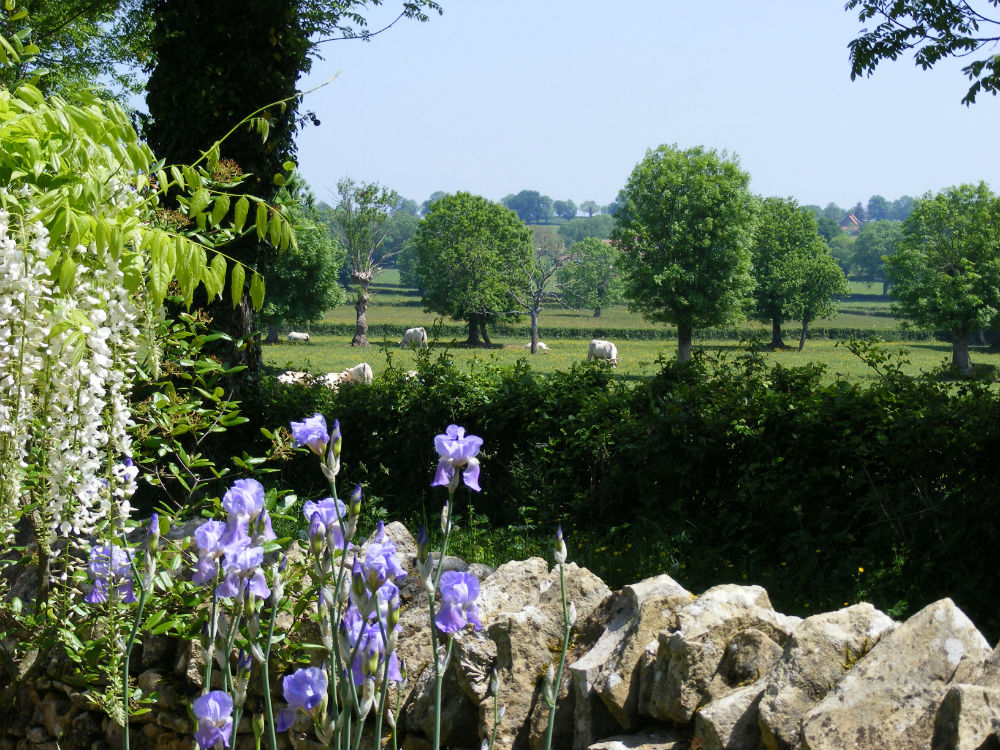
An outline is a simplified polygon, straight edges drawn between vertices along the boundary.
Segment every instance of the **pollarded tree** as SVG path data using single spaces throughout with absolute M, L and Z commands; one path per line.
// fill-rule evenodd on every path
M 385 250 L 383 246 L 391 229 L 390 217 L 399 197 L 394 191 L 374 183 L 356 183 L 350 179 L 342 179 L 338 184 L 339 201 L 332 213 L 334 234 L 345 251 L 345 265 L 355 286 L 354 305 L 356 312 L 356 329 L 350 346 L 368 346 L 366 310 L 370 300 L 369 287 L 387 260 L 399 253 L 401 249 Z
M 514 212 L 484 198 L 463 192 L 439 199 L 431 206 L 428 215 L 421 221 L 413 241 L 419 258 L 417 273 L 424 292 L 423 303 L 426 310 L 469 322 L 469 332 L 466 345 L 472 347 L 490 343 L 485 329 L 488 321 L 510 310 L 511 289 L 521 293 L 528 289 L 528 279 L 523 270 L 533 259 L 532 234 Z
M 819 241 L 825 252 L 825 244 L 818 235 L 817 222 L 811 211 L 800 207 L 794 199 L 770 197 L 761 200 L 759 218 L 753 240 L 752 273 L 755 282 L 750 317 L 765 323 L 770 322 L 772 326 L 771 349 L 786 348 L 781 336 L 781 324 L 793 317 L 799 288 L 797 272 L 796 256 L 810 253 Z
M 578 308 L 582 307 L 593 308 L 593 317 L 600 317 L 602 308 L 620 302 L 624 299 L 624 287 L 620 265 L 621 252 L 615 244 L 595 238 L 587 238 L 575 243 L 572 247 L 572 255 L 560 272 L 559 279 L 563 289 L 564 300 L 568 305 Z
M 798 253 L 792 261 L 797 290 L 792 315 L 802 320 L 798 348 L 800 352 L 804 347 L 808 326 L 815 320 L 836 314 L 835 300 L 848 294 L 849 290 L 846 277 L 826 244 L 819 236 L 804 252 Z
M 884 258 L 890 256 L 895 252 L 896 246 L 902 235 L 902 222 L 892 220 L 868 221 L 861 227 L 854 244 L 853 263 L 860 280 L 883 283 L 883 297 L 888 293 L 888 278 L 885 273 Z
M 555 233 L 535 233 L 535 251 L 533 257 L 517 259 L 522 267 L 522 272 L 515 281 L 519 282 L 520 278 L 527 277 L 528 285 L 526 289 L 520 286 L 512 286 L 510 293 L 511 298 L 518 307 L 528 312 L 530 320 L 530 354 L 537 354 L 539 340 L 538 321 L 542 310 L 545 306 L 553 304 L 563 304 L 563 286 L 560 279 L 559 272 L 570 259 L 562 239 Z
M 952 337 L 952 365 L 959 373 L 972 374 L 969 346 L 971 334 L 997 320 L 1000 306 L 1000 201 L 983 182 L 976 185 L 966 184 L 946 189 L 935 195 L 929 193 L 916 201 L 913 211 L 903 224 L 902 235 L 895 254 L 887 258 L 886 265 L 898 309 L 919 325 L 934 326 L 950 329 Z
M 750 270 L 752 236 L 758 207 L 749 189 L 749 174 L 742 170 L 734 157 L 698 146 L 683 151 L 675 146 L 663 145 L 652 151 L 635 167 L 617 201 L 616 228 L 612 237 L 622 250 L 626 292 L 630 307 L 652 321 L 676 324 L 678 331 L 678 357 L 682 361 L 690 360 L 692 335 L 695 326 L 721 325 L 737 317 L 753 285 Z

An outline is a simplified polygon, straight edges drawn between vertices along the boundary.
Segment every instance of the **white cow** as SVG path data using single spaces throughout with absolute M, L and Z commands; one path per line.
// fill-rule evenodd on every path
M 312 383 L 312 376 L 309 372 L 293 371 L 286 371 L 277 376 L 277 382 L 287 385 L 295 384 L 308 385 Z
M 597 339 L 592 339 L 589 344 L 587 360 L 589 363 L 592 359 L 597 360 L 605 360 L 610 362 L 612 366 L 617 366 L 617 349 L 614 343 Z
M 400 348 L 404 349 L 410 346 L 418 346 L 421 348 L 427 348 L 427 335 L 424 327 L 408 328 L 400 342 Z
M 342 374 L 345 382 L 360 384 L 371 384 L 373 379 L 373 372 L 371 366 L 367 363 L 363 362 L 345 370 Z
M 305 332 L 300 332 L 292 331 L 287 334 L 287 341 L 291 343 L 298 343 L 309 342 L 310 338 L 309 334 Z
M 540 340 L 537 344 L 537 351 L 547 351 L 551 348 Z M 531 346 L 530 342 L 522 346 L 524 348 L 530 350 Z

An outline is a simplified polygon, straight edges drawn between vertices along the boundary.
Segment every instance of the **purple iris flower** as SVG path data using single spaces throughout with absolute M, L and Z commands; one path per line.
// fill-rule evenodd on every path
M 235 539 L 240 533 L 249 534 L 251 526 L 255 524 L 254 536 L 265 542 L 276 538 L 272 528 L 270 519 L 265 507 L 265 493 L 263 485 L 255 479 L 237 479 L 224 496 L 222 502 L 224 508 L 229 513 L 228 526 L 230 539 Z M 229 543 L 228 539 L 223 543 Z
M 219 572 L 219 558 L 228 551 L 234 551 L 241 548 L 250 546 L 250 538 L 244 534 L 235 533 L 221 521 L 209 520 L 204 523 L 195 530 L 195 542 L 199 551 L 199 556 L 192 581 L 197 584 L 203 584 L 213 581 Z
M 203 750 L 207 750 L 213 747 L 221 740 L 224 746 L 228 747 L 233 724 L 232 716 L 233 700 L 225 691 L 214 690 L 194 700 L 193 705 L 193 711 L 198 723 L 198 728 L 194 736 L 196 741 Z
M 104 544 L 92 548 L 88 564 L 88 571 L 94 583 L 93 588 L 83 599 L 88 603 L 98 603 L 106 601 L 111 590 L 126 603 L 136 602 L 134 592 L 130 561 L 131 552 L 114 544 Z
M 465 434 L 465 428 L 455 425 L 448 425 L 445 434 L 437 435 L 434 439 L 435 448 L 440 457 L 436 472 L 431 486 L 447 486 L 452 490 L 457 486 L 456 469 L 465 467 L 461 478 L 469 488 L 475 491 L 481 491 L 478 480 L 480 471 L 479 461 L 476 457 L 483 443 L 481 437 Z
M 457 571 L 446 571 L 441 575 L 440 586 L 442 605 L 435 618 L 435 623 L 442 632 L 450 635 L 470 623 L 478 630 L 482 627 L 475 601 L 480 591 L 480 583 L 473 574 Z
M 307 500 L 303 506 L 303 513 L 310 524 L 309 535 L 311 540 L 321 536 L 326 539 L 332 550 L 344 550 L 346 546 L 341 525 L 341 518 L 346 524 L 347 516 L 347 508 L 342 501 L 331 498 L 325 498 L 315 502 Z
M 373 593 L 379 589 L 386 581 L 391 580 L 395 582 L 401 581 L 406 575 L 406 571 L 400 565 L 396 558 L 397 549 L 394 543 L 385 532 L 384 523 L 380 521 L 372 542 L 367 547 L 364 561 L 362 565 L 368 590 Z
M 296 447 L 307 447 L 315 453 L 322 457 L 330 440 L 330 436 L 325 419 L 321 413 L 315 413 L 312 417 L 308 417 L 302 422 L 291 422 L 291 432 Z
M 276 731 L 284 731 L 290 728 L 294 722 L 297 710 L 301 709 L 305 713 L 314 718 L 317 709 L 322 703 L 327 691 L 327 676 L 323 669 L 315 667 L 297 669 L 294 673 L 283 678 L 282 682 L 284 699 L 288 703 L 288 707 L 280 712 L 276 725 Z
M 265 581 L 261 566 L 263 562 L 263 547 L 256 546 L 225 549 L 223 568 L 226 575 L 223 581 L 216 589 L 215 593 L 218 598 L 232 598 L 237 596 L 241 587 L 245 587 L 250 593 L 259 598 L 267 598 L 270 594 L 270 590 Z

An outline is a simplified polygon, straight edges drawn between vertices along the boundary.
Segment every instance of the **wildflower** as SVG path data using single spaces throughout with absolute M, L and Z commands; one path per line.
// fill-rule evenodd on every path
M 215 579 L 219 572 L 219 559 L 227 549 L 233 550 L 250 544 L 249 536 L 227 535 L 227 526 L 223 522 L 215 520 L 208 520 L 195 530 L 195 542 L 199 552 L 199 557 L 192 581 L 197 584 L 205 584 Z
M 478 480 L 480 471 L 479 461 L 476 457 L 484 441 L 480 437 L 465 434 L 465 428 L 455 425 L 448 425 L 445 434 L 437 435 L 434 439 L 435 448 L 440 457 L 434 479 L 430 486 L 447 486 L 452 493 L 457 486 L 458 481 L 456 469 L 466 467 L 461 478 L 469 488 L 475 491 L 481 491 Z
M 110 590 L 125 603 L 135 602 L 130 562 L 131 554 L 129 550 L 121 548 L 114 544 L 107 544 L 93 547 L 87 568 L 94 583 L 92 590 L 83 599 L 89 603 L 97 603 L 107 601 Z
M 364 570 L 366 586 L 370 592 L 374 593 L 388 580 L 398 582 L 406 576 L 406 571 L 400 565 L 396 557 L 397 549 L 394 543 L 385 532 L 384 524 L 381 520 L 372 541 L 368 546 L 362 566 Z
M 442 605 L 435 618 L 435 623 L 439 630 L 449 635 L 459 630 L 468 623 L 472 623 L 476 631 L 482 627 L 475 601 L 479 594 L 480 586 L 478 579 L 472 574 L 459 571 L 446 571 L 441 575 L 440 586 Z
M 198 729 L 194 736 L 200 747 L 205 750 L 213 747 L 221 740 L 224 746 L 228 747 L 233 724 L 232 718 L 233 702 L 232 698 L 224 691 L 214 690 L 196 699 L 193 703 L 193 711 L 198 723 Z
M 297 711 L 301 709 L 305 713 L 315 719 L 318 708 L 320 711 L 327 694 L 327 677 L 323 668 L 313 667 L 297 669 L 294 673 L 283 678 L 282 684 L 283 690 L 283 695 L 288 707 L 280 712 L 276 725 L 276 730 L 280 732 L 289 729 L 294 721 Z
M 291 422 L 292 436 L 296 447 L 307 447 L 318 456 L 322 457 L 331 438 L 325 419 L 321 413 L 314 413 L 313 417 L 308 417 L 301 422 Z M 335 429 L 339 432 L 339 423 L 335 422 Z
M 366 679 L 373 678 L 380 680 L 384 668 L 388 669 L 388 680 L 397 683 L 402 681 L 398 656 L 392 649 L 395 640 L 394 635 L 399 625 L 389 626 L 386 620 L 391 618 L 392 600 L 383 600 L 380 589 L 379 595 L 380 605 L 384 603 L 388 605 L 388 611 L 379 606 L 379 615 L 382 619 L 381 626 L 378 620 L 367 617 L 354 605 L 349 606 L 341 620 L 339 640 L 343 661 L 350 664 L 351 675 L 356 686 L 362 686 Z M 398 590 L 392 583 L 387 583 L 386 587 L 392 586 L 396 593 L 394 599 L 398 601 Z M 388 644 L 381 634 L 384 627 L 390 642 Z
M 331 551 L 345 550 L 347 545 L 343 534 L 347 521 L 347 509 L 344 502 L 327 497 L 316 502 L 306 501 L 303 506 L 303 513 L 310 522 L 309 537 L 315 544 L 319 539 L 325 539 Z

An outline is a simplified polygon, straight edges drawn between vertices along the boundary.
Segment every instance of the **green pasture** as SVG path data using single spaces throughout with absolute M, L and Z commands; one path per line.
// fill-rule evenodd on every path
M 400 350 L 395 340 L 374 342 L 368 349 L 351 347 L 349 336 L 314 336 L 309 343 L 297 344 L 284 343 L 264 347 L 264 364 L 271 373 L 276 374 L 287 369 L 320 373 L 341 371 L 362 362 L 369 362 L 376 376 L 387 368 L 389 362 L 402 370 L 415 368 L 416 352 Z M 586 360 L 588 341 L 560 339 L 551 341 L 549 351 L 531 355 L 524 349 L 520 340 L 496 339 L 494 349 L 468 349 L 445 342 L 431 342 L 431 356 L 447 351 L 458 367 L 474 367 L 482 365 L 512 366 L 520 359 L 528 360 L 533 371 L 542 374 L 564 371 Z M 817 363 L 827 367 L 826 380 L 831 381 L 839 377 L 864 380 L 873 379 L 877 374 L 840 342 L 818 339 L 808 341 L 801 352 L 796 349 L 773 351 L 756 349 L 761 356 L 788 367 Z M 648 377 L 658 371 L 657 358 L 676 358 L 676 341 L 636 340 L 618 342 L 619 364 L 615 371 L 616 376 L 628 379 Z M 902 370 L 909 374 L 939 371 L 950 359 L 950 344 L 936 341 L 885 342 L 886 351 L 907 361 Z M 693 348 L 720 353 L 733 358 L 745 355 L 751 350 L 751 342 L 696 340 Z M 972 358 L 975 365 L 989 371 L 1000 372 L 1000 353 L 991 353 L 987 348 L 973 347 Z

